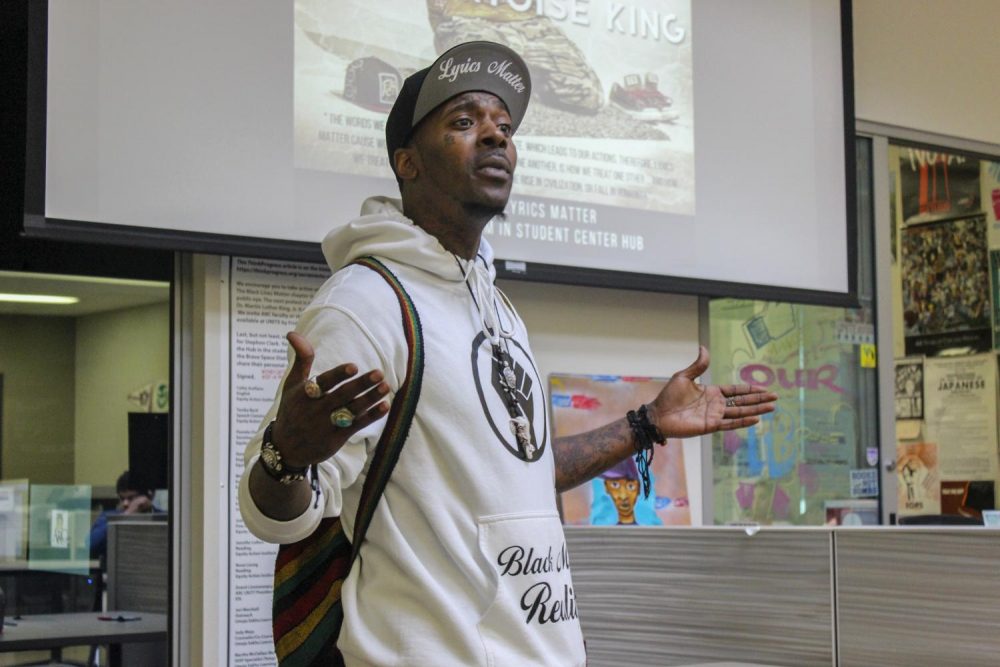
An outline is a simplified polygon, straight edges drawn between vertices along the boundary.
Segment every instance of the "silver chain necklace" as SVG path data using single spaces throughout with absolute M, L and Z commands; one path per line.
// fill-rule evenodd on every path
M 517 443 L 518 448 L 526 460 L 533 460 L 536 451 L 536 447 L 531 436 L 530 424 L 523 413 L 517 400 L 517 377 L 512 365 L 512 359 L 508 351 L 504 349 L 499 343 L 492 344 L 493 362 L 497 369 L 498 380 L 509 416 L 509 428 Z M 465 284 L 476 308 L 481 314 L 481 307 L 467 280 Z M 463 266 L 456 255 L 456 261 L 461 271 Z M 497 311 L 498 322 L 501 314 Z M 482 307 L 489 307 L 484 303 Z

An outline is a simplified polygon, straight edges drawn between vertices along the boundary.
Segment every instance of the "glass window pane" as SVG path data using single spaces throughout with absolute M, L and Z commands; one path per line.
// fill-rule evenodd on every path
M 87 575 L 90 568 L 90 541 L 91 487 L 87 485 L 56 485 L 34 484 L 29 487 L 29 516 L 28 565 L 30 569 L 53 571 L 71 574 Z
M 861 351 L 875 340 L 871 309 L 850 309 L 719 298 L 709 303 L 713 383 L 749 383 L 767 387 L 780 396 L 776 411 L 751 428 L 713 435 L 713 487 L 716 524 L 748 521 L 765 524 L 819 525 L 844 520 L 878 523 L 878 445 L 863 435 L 860 405 L 868 398 L 864 378 L 875 373 Z

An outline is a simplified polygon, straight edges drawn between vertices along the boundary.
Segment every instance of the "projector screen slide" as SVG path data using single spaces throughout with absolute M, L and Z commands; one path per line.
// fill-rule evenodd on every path
M 694 127 L 689 0 L 654 4 L 668 9 L 626 13 L 624 5 L 611 3 L 606 26 L 595 26 L 589 3 L 479 2 L 428 2 L 428 13 L 393 14 L 382 5 L 361 0 L 297 0 L 296 5 L 295 83 L 296 167 L 383 177 L 388 169 L 382 122 L 394 101 L 402 76 L 428 65 L 430 58 L 458 43 L 479 39 L 507 43 L 524 56 L 533 75 L 533 100 L 516 136 L 521 158 L 516 175 L 519 196 L 545 200 L 545 207 L 515 199 L 510 214 L 541 221 L 549 236 L 562 236 L 568 223 L 592 224 L 586 204 L 690 216 L 694 214 Z M 620 52 L 630 38 L 627 56 L 599 76 L 594 65 Z M 378 29 L 364 35 L 345 15 Z M 431 43 L 436 51 L 413 57 Z M 392 35 L 413 35 L 412 45 Z M 455 6 L 446 15 L 444 5 Z
M 357 216 L 363 199 L 371 195 L 399 196 L 385 150 L 384 121 L 403 79 L 455 44 L 472 40 L 502 41 L 522 54 L 532 74 L 533 97 L 515 139 L 520 157 L 506 217 L 494 220 L 484 232 L 504 267 L 533 276 L 533 267 L 546 267 L 553 280 L 691 292 L 847 303 L 853 295 L 853 153 L 846 129 L 851 127 L 849 29 L 842 0 L 379 0 L 175 0 L 52 0 L 48 1 L 44 211 L 28 210 L 27 231 L 57 236 L 59 230 L 152 239 L 158 244 L 190 250 L 214 237 L 213 251 L 246 252 L 244 241 L 275 255 L 311 252 L 329 230 Z

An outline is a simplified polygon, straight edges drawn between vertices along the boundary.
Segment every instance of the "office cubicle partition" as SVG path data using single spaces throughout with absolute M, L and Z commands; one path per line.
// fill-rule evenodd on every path
M 120 515 L 109 520 L 107 572 L 107 608 L 109 612 L 120 611 L 128 612 L 128 617 L 140 617 L 144 614 L 169 614 L 169 580 L 170 538 L 166 514 L 145 514 L 141 515 Z M 141 644 L 127 645 L 121 648 L 122 664 L 149 667 L 166 667 L 169 659 L 166 640 Z
M 727 660 L 785 667 L 911 667 L 915 665 L 958 666 L 997 664 L 1000 653 L 1000 531 L 983 528 L 870 527 L 856 528 L 566 528 L 575 588 L 574 594 L 585 634 L 590 667 L 674 667 Z
M 836 533 L 837 575 L 837 621 L 841 667 L 936 665 L 974 666 L 1000 664 L 1000 531 L 971 528 L 947 530 L 927 528 Z
M 653 528 L 566 528 L 577 600 L 591 667 L 641 665 L 662 667 L 719 661 L 746 661 L 798 667 L 829 667 L 834 664 L 834 646 L 831 539 L 830 531 L 803 529 L 765 529 L 750 537 L 743 530 L 707 528 L 685 529 Z

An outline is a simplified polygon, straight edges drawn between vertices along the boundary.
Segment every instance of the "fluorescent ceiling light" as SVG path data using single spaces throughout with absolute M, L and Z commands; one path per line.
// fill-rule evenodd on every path
M 0 302 L 26 303 L 37 304 L 63 305 L 76 304 L 79 300 L 77 297 L 30 294 L 16 294 L 0 293 Z
M 28 272 L 0 271 L 0 279 L 25 279 L 37 281 L 50 280 L 65 282 L 77 282 L 97 284 L 120 285 L 138 287 L 146 287 L 165 288 L 169 287 L 169 282 L 141 280 L 72 275 Z
M 970 346 L 965 346 L 963 347 L 958 347 L 948 348 L 941 350 L 937 353 L 937 356 L 942 357 L 964 356 L 973 354 L 976 351 Z

